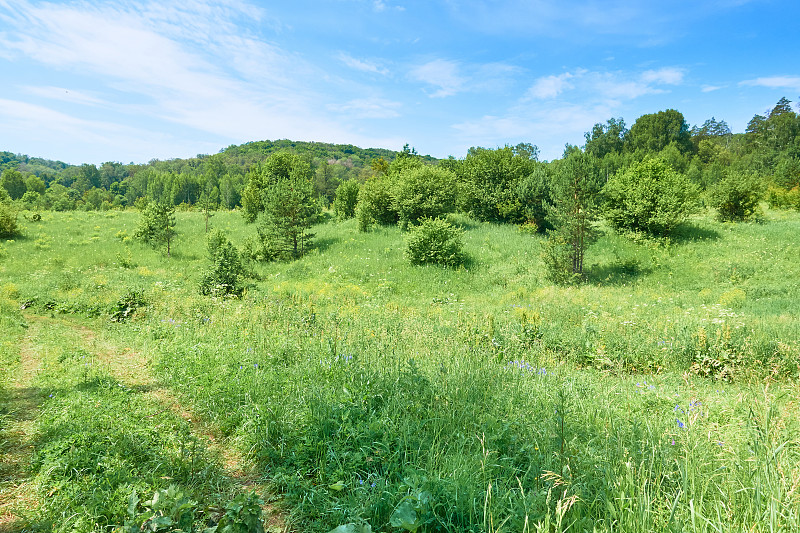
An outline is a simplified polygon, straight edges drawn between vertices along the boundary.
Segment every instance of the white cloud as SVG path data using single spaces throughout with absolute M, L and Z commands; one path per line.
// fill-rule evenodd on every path
M 774 76 L 770 77 L 762 77 L 751 80 L 747 80 L 740 82 L 740 85 L 747 86 L 757 86 L 775 89 L 779 89 L 800 90 L 800 76 Z
M 435 98 L 451 96 L 463 90 L 465 85 L 466 79 L 460 75 L 460 67 L 457 62 L 443 59 L 437 59 L 416 67 L 411 70 L 410 75 L 412 79 L 437 88 L 433 93 L 429 94 L 430 97 Z
M 91 106 L 110 106 L 109 102 L 91 94 L 62 87 L 48 86 L 43 86 L 39 87 L 33 86 L 22 87 L 26 93 L 49 99 Z
M 24 142 L 29 146 L 41 146 L 46 157 L 73 163 L 82 163 L 91 160 L 97 163 L 120 158 L 104 157 L 98 154 L 114 151 L 120 146 L 124 146 L 131 159 L 146 161 L 153 158 L 170 158 L 179 155 L 190 156 L 204 150 L 215 151 L 219 148 L 215 144 L 177 139 L 166 133 L 99 120 L 88 120 L 46 107 L 16 100 L 0 99 L 0 129 L 16 141 Z M 76 160 L 75 154 L 83 149 L 89 144 L 91 152 L 88 158 Z M 43 132 L 58 137 L 57 143 L 43 136 Z
M 567 81 L 574 76 L 569 73 L 565 73 L 558 75 L 552 75 L 539 78 L 534 83 L 528 90 L 525 97 L 539 99 L 548 99 L 555 98 L 565 90 L 574 87 Z
M 187 134 L 223 144 L 268 138 L 289 138 L 352 143 L 364 138 L 347 129 L 353 125 L 325 114 L 329 103 L 336 98 L 328 75 L 296 54 L 290 53 L 239 25 L 240 19 L 264 17 L 261 11 L 234 0 L 144 2 L 140 4 L 82 3 L 67 4 L 33 3 L 22 0 L 0 0 L 0 5 L 9 7 L 8 14 L 2 14 L 3 29 L 0 33 L 0 54 L 37 64 L 91 86 L 91 91 L 79 86 L 62 93 L 59 86 L 27 88 L 28 94 L 75 103 L 104 106 L 118 114 L 108 113 L 103 132 L 115 121 L 129 121 L 133 115 L 143 128 L 152 128 L 151 138 L 171 123 L 193 129 Z M 55 123 L 70 127 L 71 136 L 83 135 L 87 142 L 95 142 L 91 127 L 75 127 L 76 118 L 62 115 Z M 324 93 L 317 89 L 320 80 L 327 80 Z M 118 151 L 130 151 L 121 139 Z M 1 113 L 9 113 L 7 105 Z
M 343 52 L 338 54 L 337 59 L 349 67 L 360 71 L 384 75 L 384 76 L 389 74 L 389 70 L 372 61 L 357 59 Z
M 704 85 L 701 87 L 701 91 L 705 93 L 709 92 L 713 92 L 725 88 L 724 86 Z
M 671 67 L 666 67 L 656 70 L 649 70 L 644 72 L 641 77 L 642 81 L 649 84 L 653 83 L 658 84 L 678 85 L 683 82 L 684 72 L 682 69 Z
M 487 139 L 496 139 L 498 144 L 528 141 L 539 145 L 544 158 L 551 159 L 562 156 L 564 145 L 554 139 L 571 139 L 577 141 L 583 138 L 583 133 L 590 130 L 593 124 L 607 120 L 641 97 L 665 92 L 662 86 L 682 83 L 684 75 L 683 69 L 669 68 L 633 72 L 619 71 L 591 71 L 581 68 L 558 74 L 543 76 L 537 79 L 529 89 L 503 113 L 489 115 L 455 124 L 451 127 L 463 144 L 465 149 L 472 145 L 485 143 Z

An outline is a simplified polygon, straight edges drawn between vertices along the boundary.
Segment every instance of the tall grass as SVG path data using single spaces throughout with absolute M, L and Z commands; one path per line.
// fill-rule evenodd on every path
M 140 290 L 146 303 L 125 322 L 109 324 L 109 332 L 153 355 L 162 378 L 257 460 L 303 531 L 327 531 L 341 524 L 370 524 L 375 530 L 482 531 L 787 531 L 800 530 L 800 454 L 796 408 L 800 320 L 796 239 L 800 217 L 773 219 L 762 225 L 723 225 L 702 218 L 671 243 L 637 242 L 608 233 L 587 253 L 589 283 L 564 289 L 546 284 L 539 255 L 541 240 L 516 230 L 457 218 L 465 229 L 466 266 L 455 270 L 408 267 L 402 256 L 402 234 L 393 227 L 358 234 L 353 221 L 316 227 L 318 249 L 297 262 L 251 266 L 255 278 L 243 299 L 215 299 L 198 296 L 196 283 L 204 266 L 201 216 L 189 212 L 179 215 L 177 257 L 170 259 L 117 235 L 135 223 L 134 213 L 113 213 L 97 225 L 98 215 L 52 215 L 39 227 L 26 227 L 27 240 L 7 245 L 15 259 L 4 266 L 24 300 L 40 312 L 67 311 L 106 317 L 131 290 Z M 214 220 L 238 244 L 250 231 L 233 214 L 219 213 Z M 40 235 L 59 231 L 69 235 L 37 250 Z M 87 241 L 84 255 L 69 256 L 67 245 Z

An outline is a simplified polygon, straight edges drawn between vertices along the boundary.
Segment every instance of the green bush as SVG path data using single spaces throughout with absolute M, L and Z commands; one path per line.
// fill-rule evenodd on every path
M 212 264 L 202 277 L 200 284 L 200 292 L 204 295 L 220 296 L 231 295 L 239 296 L 243 291 L 242 283 L 244 276 L 244 271 L 238 251 L 221 230 L 213 230 L 208 236 L 208 250 Z
M 339 220 L 345 220 L 354 217 L 359 194 L 360 186 L 358 182 L 354 180 L 348 180 L 343 182 L 337 187 L 332 207 L 336 215 Z
M 387 176 L 372 178 L 363 184 L 358 194 L 358 201 L 356 209 L 356 215 L 359 231 L 368 231 L 373 224 L 387 225 L 396 224 L 398 220 L 398 214 L 393 204 L 391 189 L 392 179 Z
M 664 160 L 648 158 L 617 174 L 608 181 L 603 190 L 604 201 L 603 214 L 608 223 L 616 229 L 643 232 L 654 236 L 665 237 L 699 208 L 697 200 L 698 191 L 695 185 L 684 176 L 676 172 Z
M 764 183 L 758 176 L 752 174 L 730 173 L 712 186 L 709 190 L 709 201 L 711 206 L 717 209 L 717 218 L 722 221 L 742 221 L 751 219 L 759 213 L 759 204 L 764 192 Z
M 426 218 L 421 221 L 420 225 L 412 227 L 406 239 L 405 257 L 414 265 L 433 264 L 449 267 L 455 267 L 464 263 L 465 257 L 463 246 L 462 231 L 441 218 Z
M 766 196 L 767 201 L 771 208 L 778 209 L 792 209 L 792 208 L 800 210 L 800 188 L 796 187 L 790 190 L 787 190 L 780 187 L 775 187 L 773 186 L 768 189 Z
M 393 206 L 398 216 L 400 226 L 405 230 L 410 225 L 416 225 L 420 219 L 438 217 L 454 211 L 458 187 L 455 174 L 448 170 L 430 166 L 422 166 L 404 171 L 399 175 L 396 183 L 392 189 Z
M 19 234 L 19 228 L 17 224 L 17 215 L 12 206 L 4 203 L 0 203 L 0 238 L 13 238 Z

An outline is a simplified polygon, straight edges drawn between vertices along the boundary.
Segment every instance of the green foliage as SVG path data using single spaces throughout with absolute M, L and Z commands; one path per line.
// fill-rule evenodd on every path
M 621 153 L 624 148 L 625 137 L 628 131 L 625 125 L 625 121 L 621 118 L 610 118 L 605 125 L 601 123 L 596 123 L 593 127 L 591 132 L 586 132 L 584 135 L 586 141 L 585 148 L 585 152 L 599 159 L 604 158 L 607 154 Z
M 224 513 L 220 518 L 215 530 L 213 533 L 264 533 L 262 514 L 262 508 L 264 501 L 254 492 L 244 494 L 240 494 L 226 504 Z
M 142 291 L 136 290 L 130 290 L 119 299 L 112 307 L 110 311 L 110 319 L 114 322 L 122 322 L 131 317 L 136 310 L 146 305 L 147 302 Z
M 306 253 L 311 245 L 313 234 L 308 231 L 321 212 L 320 207 L 314 198 L 313 183 L 301 173 L 300 175 L 291 174 L 287 177 L 281 178 L 265 186 L 262 192 L 262 200 L 263 212 L 259 219 L 257 230 L 262 256 L 266 260 L 279 259 L 297 259 Z
M 430 166 L 420 166 L 408 170 L 402 171 L 397 177 L 391 192 L 393 208 L 397 213 L 401 228 L 407 229 L 409 225 L 414 225 L 424 218 L 436 218 L 454 211 L 458 188 L 455 174 L 447 170 Z
M 141 214 L 139 222 L 134 234 L 134 238 L 150 244 L 155 247 L 163 245 L 166 246 L 167 256 L 170 256 L 171 248 L 172 243 L 176 234 L 175 228 L 176 223 L 174 206 L 163 203 L 155 202 L 150 202 L 144 208 Z
M 189 533 L 195 531 L 195 515 L 197 502 L 192 500 L 178 487 L 172 484 L 165 489 L 157 490 L 151 499 L 141 503 L 135 491 L 130 495 L 128 510 L 130 517 L 124 529 L 124 533 L 161 533 L 176 532 Z M 137 512 L 140 503 L 145 508 L 143 512 Z
M 681 113 L 673 108 L 668 110 L 650 114 L 643 115 L 637 119 L 625 137 L 627 149 L 632 152 L 639 151 L 645 154 L 654 154 L 662 151 L 673 142 L 680 153 L 692 152 L 693 147 L 689 127 Z
M 768 188 L 766 198 L 771 208 L 784 209 L 795 209 L 800 210 L 800 187 L 795 187 L 791 190 L 787 190 L 782 188 L 773 186 Z
M 669 235 L 692 214 L 698 210 L 697 189 L 686 177 L 677 173 L 662 160 L 648 158 L 617 174 L 608 181 L 602 191 L 604 198 L 603 215 L 612 227 L 619 230 L 639 231 L 655 236 L 664 237 Z
M 358 200 L 356 208 L 356 215 L 359 231 L 366 232 L 375 224 L 386 225 L 397 224 L 399 216 L 394 206 L 392 191 L 394 184 L 393 178 L 389 175 L 370 178 L 362 185 L 358 193 Z
M 582 277 L 585 251 L 597 237 L 593 225 L 597 217 L 597 207 L 594 200 L 603 185 L 597 169 L 597 160 L 589 154 L 578 151 L 574 151 L 558 166 L 551 185 L 552 204 L 547 205 L 547 220 L 554 229 L 548 231 L 548 241 L 543 250 L 543 256 L 548 279 L 556 283 L 564 284 Z
M 26 193 L 27 189 L 22 173 L 15 169 L 5 169 L 0 176 L 0 185 L 8 194 L 12 200 L 20 199 Z
M 449 267 L 456 267 L 462 265 L 466 258 L 463 249 L 463 236 L 461 231 L 443 219 L 437 218 L 425 218 L 420 221 L 419 225 L 412 227 L 406 237 L 405 257 L 414 265 L 434 264 Z
M 247 174 L 248 181 L 242 193 L 242 203 L 244 219 L 249 222 L 254 222 L 259 214 L 267 208 L 267 202 L 271 202 L 271 196 L 276 193 L 273 189 L 279 183 L 289 181 L 296 183 L 312 183 L 313 177 L 313 172 L 308 162 L 297 155 L 289 152 L 277 152 L 269 157 L 265 162 L 255 165 Z
M 239 253 L 221 230 L 213 230 L 209 235 L 207 240 L 209 257 L 212 263 L 210 268 L 206 271 L 201 279 L 199 286 L 201 295 L 224 296 L 229 295 L 240 296 L 243 290 L 244 270 Z
M 763 196 L 765 188 L 763 180 L 755 174 L 746 174 L 734 172 L 730 172 L 724 178 L 713 185 L 709 190 L 709 204 L 717 210 L 717 218 L 722 221 L 742 221 L 749 220 L 759 215 L 759 203 Z
M 130 496 L 128 506 L 128 517 L 121 533 L 264 533 L 261 504 L 265 503 L 254 493 L 240 494 L 226 504 L 221 517 L 209 510 L 204 511 L 198 506 L 198 502 L 193 500 L 176 485 L 171 485 L 165 489 L 156 490 L 151 500 L 141 502 L 135 491 Z
M 13 238 L 19 235 L 20 231 L 17 221 L 17 214 L 13 206 L 7 203 L 0 202 L 0 238 L 8 239 L 9 238 Z
M 344 220 L 355 217 L 356 212 L 356 208 L 358 201 L 358 195 L 361 186 L 356 180 L 345 180 L 336 188 L 335 197 L 332 205 L 334 212 L 339 220 Z
M 538 165 L 538 147 L 528 144 L 520 144 L 514 147 L 507 146 L 493 150 L 482 148 L 470 148 L 466 157 L 457 168 L 458 176 L 464 187 L 460 207 L 480 220 L 517 223 L 524 223 L 527 218 L 523 201 L 517 194 L 520 182 L 532 174 Z

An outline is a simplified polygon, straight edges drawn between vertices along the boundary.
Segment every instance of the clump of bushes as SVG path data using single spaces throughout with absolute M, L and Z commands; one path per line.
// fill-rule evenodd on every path
M 458 186 L 455 174 L 448 170 L 430 166 L 421 166 L 402 172 L 392 190 L 392 198 L 394 209 L 397 213 L 399 225 L 405 230 L 411 225 L 417 224 L 422 218 L 433 218 L 445 215 L 455 210 Z
M 456 267 L 462 265 L 465 261 L 466 257 L 463 251 L 463 235 L 462 231 L 441 218 L 424 218 L 418 226 L 414 226 L 410 229 L 406 238 L 406 244 L 405 257 L 414 265 L 434 264 L 448 267 Z
M 800 187 L 795 187 L 789 190 L 773 186 L 768 189 L 766 196 L 767 201 L 771 208 L 784 209 L 792 209 L 792 208 L 800 210 Z
M 358 182 L 354 180 L 348 180 L 341 183 L 337 188 L 335 194 L 335 198 L 332 205 L 334 212 L 339 220 L 346 220 L 355 217 L 356 208 L 360 186 Z
M 645 159 L 611 178 L 603 189 L 604 200 L 603 215 L 610 225 L 616 229 L 645 233 L 657 237 L 668 237 L 676 228 L 698 209 L 696 186 L 684 176 L 678 173 L 667 163 L 659 159 Z
M 381 176 L 369 180 L 362 185 L 357 196 L 358 201 L 355 213 L 359 231 L 368 231 L 374 224 L 387 225 L 396 224 L 398 220 L 398 213 L 394 208 L 391 190 L 391 179 L 386 176 Z
M 721 221 L 746 221 L 758 216 L 759 212 L 759 204 L 764 192 L 763 181 L 757 176 L 752 174 L 730 173 L 709 189 L 709 204 L 717 210 L 717 218 Z

